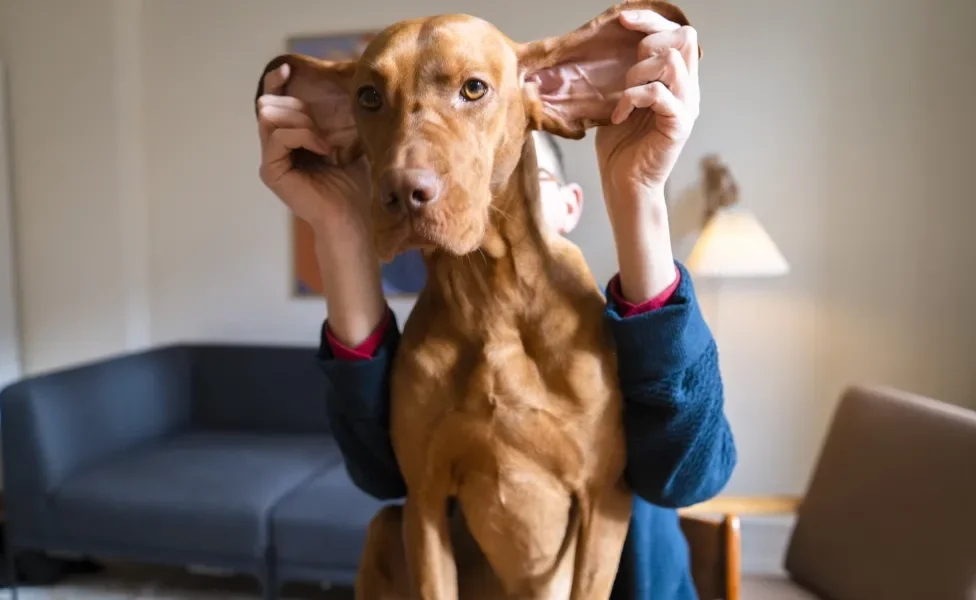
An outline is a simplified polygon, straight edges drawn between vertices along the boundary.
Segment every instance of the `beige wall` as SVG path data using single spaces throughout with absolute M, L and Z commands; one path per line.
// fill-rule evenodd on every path
M 6 68 L 0 59 L 0 388 L 17 379 L 21 372 L 19 349 L 19 339 L 16 283 L 13 232 L 13 218 L 8 146 L 6 98 Z
M 25 368 L 31 372 L 121 349 L 125 340 L 125 323 L 119 316 L 126 291 L 120 269 L 123 252 L 117 183 L 119 159 L 115 143 L 119 133 L 113 24 L 115 4 L 107 0 L 77 3 L 54 0 L 8 0 L 0 4 L 0 50 L 9 70 L 12 153 L 21 320 Z
M 792 264 L 793 273 L 783 279 L 698 286 L 721 346 L 730 415 L 740 444 L 741 464 L 728 490 L 735 493 L 800 492 L 840 387 L 853 380 L 878 380 L 976 407 L 976 325 L 973 320 L 976 243 L 965 236 L 976 218 L 971 172 L 976 45 L 968 26 L 976 20 L 974 4 L 948 0 L 828 0 L 816 2 L 686 0 L 683 4 L 699 28 L 706 55 L 702 64 L 703 114 L 671 184 L 676 196 L 695 181 L 697 159 L 716 150 L 731 164 L 747 204 L 756 211 Z M 0 0 L 0 54 L 10 65 L 24 362 L 32 372 L 158 341 L 205 339 L 314 343 L 324 310 L 321 304 L 289 297 L 288 214 L 257 181 L 258 156 L 251 101 L 259 70 L 289 34 L 379 26 L 404 16 L 463 10 L 491 19 L 517 39 L 560 33 L 595 15 L 606 3 L 494 0 L 343 3 L 303 0 L 276 3 L 259 0 Z M 589 202 L 584 221 L 575 235 L 601 281 L 613 275 L 614 257 L 589 140 L 566 144 L 572 173 L 578 173 Z M 410 305 L 395 305 L 402 318 Z

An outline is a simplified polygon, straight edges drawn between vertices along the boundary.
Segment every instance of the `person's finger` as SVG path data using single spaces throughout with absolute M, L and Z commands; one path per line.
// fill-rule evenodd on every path
M 666 65 L 663 81 L 674 96 L 683 103 L 697 103 L 697 94 L 692 83 L 689 71 L 680 52 L 676 49 L 671 49 L 666 55 Z
M 659 115 L 666 117 L 677 118 L 683 113 L 683 105 L 662 82 L 656 81 L 649 84 L 627 89 L 623 94 L 611 117 L 611 123 L 618 124 L 622 122 L 636 109 L 643 108 L 649 108 Z
M 659 54 L 640 61 L 628 70 L 625 77 L 625 84 L 627 88 L 635 87 L 661 79 L 665 76 L 665 71 L 668 66 L 668 56 Z
M 680 101 L 694 101 L 694 94 L 689 94 L 689 79 L 687 69 L 679 52 L 675 48 L 665 53 L 653 56 L 634 65 L 626 74 L 625 81 L 628 88 L 638 87 L 656 81 L 662 82 Z
M 284 63 L 277 68 L 265 74 L 263 81 L 263 90 L 265 95 L 280 95 L 290 75 L 290 64 Z
M 665 31 L 670 31 L 679 29 L 680 25 L 669 20 L 655 11 L 646 9 L 644 10 L 625 10 L 620 13 L 618 20 L 625 27 L 632 30 L 650 34 Z
M 295 97 L 266 94 L 259 97 L 257 102 L 258 112 L 258 123 L 260 142 L 262 146 L 267 143 L 267 138 L 276 126 L 261 116 L 262 112 L 267 110 L 271 107 L 286 110 L 292 112 L 305 112 L 305 103 Z
M 693 77 L 697 75 L 699 56 L 698 36 L 696 30 L 688 25 L 678 29 L 649 35 L 641 41 L 638 50 L 638 59 L 642 60 L 656 55 L 665 53 L 673 48 L 679 50 L 689 72 Z
M 276 104 L 269 103 L 259 108 L 259 127 L 262 144 L 267 144 L 269 136 L 276 129 L 295 129 L 299 128 L 314 129 L 315 125 L 309 114 L 288 108 L 284 108 Z
M 276 129 L 269 135 L 269 141 L 264 153 L 263 162 L 269 164 L 276 163 L 289 158 L 290 152 L 301 147 L 321 155 L 329 155 L 329 150 L 324 142 L 311 129 Z
M 265 94 L 258 98 L 258 107 L 259 109 L 265 106 L 275 106 L 280 108 L 304 112 L 306 111 L 305 103 L 300 99 L 290 96 L 285 96 L 269 94 Z

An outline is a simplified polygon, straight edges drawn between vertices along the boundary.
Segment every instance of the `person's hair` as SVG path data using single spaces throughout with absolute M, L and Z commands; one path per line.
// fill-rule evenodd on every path
M 566 183 L 566 173 L 563 153 L 554 135 L 546 131 L 539 131 L 539 137 L 550 149 L 555 159 L 556 165 L 558 172 L 554 174 L 561 182 Z

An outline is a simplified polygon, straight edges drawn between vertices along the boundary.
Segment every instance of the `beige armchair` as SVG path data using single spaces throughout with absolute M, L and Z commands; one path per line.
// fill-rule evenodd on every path
M 680 511 L 682 524 L 691 549 L 693 575 L 702 600 L 976 600 L 976 412 L 890 388 L 855 386 L 845 392 L 837 408 L 807 490 L 802 499 L 789 497 L 753 498 L 722 497 Z M 785 577 L 742 577 L 740 567 L 739 519 L 745 515 L 795 514 L 796 518 L 783 565 Z

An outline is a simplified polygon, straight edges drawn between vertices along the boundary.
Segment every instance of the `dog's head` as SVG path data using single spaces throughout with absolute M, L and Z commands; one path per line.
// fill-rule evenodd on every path
M 657 0 L 635 0 L 612 7 L 582 27 L 565 35 L 517 44 L 484 20 L 465 15 L 448 15 L 398 22 L 379 33 L 356 61 L 326 61 L 294 54 L 280 55 L 267 65 L 265 73 L 288 61 L 292 73 L 284 93 L 305 100 L 332 151 L 326 159 L 302 151 L 293 155 L 299 167 L 314 168 L 325 160 L 343 164 L 366 154 L 373 178 L 373 223 L 377 253 L 385 260 L 410 247 L 438 248 L 459 256 L 479 247 L 486 230 L 492 198 L 514 173 L 530 131 L 539 128 L 562 137 L 578 139 L 591 127 L 609 124 L 611 114 L 626 86 L 625 74 L 638 61 L 639 41 L 646 35 L 625 28 L 617 21 L 621 9 L 649 8 L 680 24 L 689 24 L 680 8 Z

